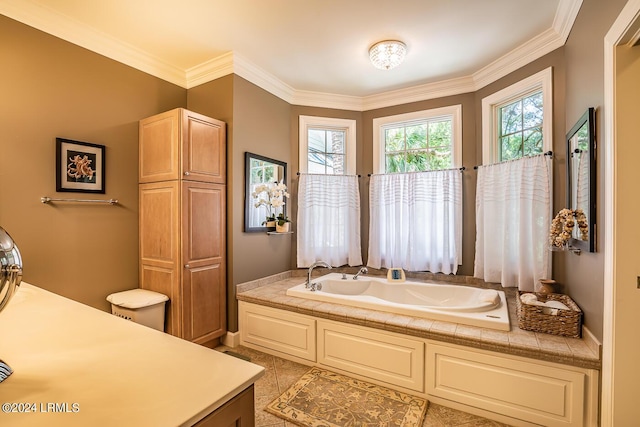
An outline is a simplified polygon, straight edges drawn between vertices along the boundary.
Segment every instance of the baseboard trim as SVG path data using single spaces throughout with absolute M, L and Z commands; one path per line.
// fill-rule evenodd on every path
M 222 338 L 222 343 L 226 346 L 233 348 L 238 347 L 240 344 L 240 333 L 238 332 L 227 332 Z
M 602 359 L 602 344 L 591 332 L 588 328 L 583 325 L 582 330 L 582 337 L 585 343 L 590 349 L 598 354 L 600 359 Z

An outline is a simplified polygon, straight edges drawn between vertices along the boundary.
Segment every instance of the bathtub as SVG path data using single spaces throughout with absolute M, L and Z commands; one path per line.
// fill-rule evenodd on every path
M 347 275 L 347 280 L 339 273 L 331 273 L 316 279 L 312 282 L 321 285 L 321 289 L 314 291 L 305 288 L 305 283 L 290 288 L 285 292 L 288 296 L 333 303 L 449 322 L 498 330 L 509 331 L 510 327 L 507 305 L 504 292 L 494 290 L 432 282 L 428 283 L 408 281 L 402 282 L 392 282 L 383 277 L 362 276 L 353 281 L 353 275 Z

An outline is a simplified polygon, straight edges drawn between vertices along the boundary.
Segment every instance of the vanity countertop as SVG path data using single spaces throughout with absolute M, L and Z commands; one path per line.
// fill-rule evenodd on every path
M 599 347 L 585 339 L 565 337 L 523 330 L 518 327 L 515 299 L 516 295 L 515 288 L 504 288 L 509 311 L 510 331 L 501 331 L 447 322 L 414 317 L 300 298 L 286 295 L 286 290 L 305 281 L 305 277 L 282 273 L 271 278 L 262 279 L 238 285 L 237 300 L 288 310 L 303 314 L 434 340 L 508 354 L 586 368 L 599 370 L 601 366 Z
M 119 426 L 125 425 L 172 426 L 191 426 L 253 384 L 264 372 L 264 368 L 237 358 L 203 347 L 90 307 L 23 282 L 14 297 L 0 315 L 0 357 L 14 369 L 13 374 L 0 383 L 0 425 L 23 426 Z

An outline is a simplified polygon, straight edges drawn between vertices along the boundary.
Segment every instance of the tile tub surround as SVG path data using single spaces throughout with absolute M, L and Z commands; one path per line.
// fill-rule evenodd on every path
M 485 287 L 504 290 L 507 298 L 511 328 L 509 332 L 499 331 L 447 322 L 414 317 L 299 298 L 285 295 L 287 289 L 306 281 L 306 270 L 296 270 L 237 285 L 237 299 L 243 301 L 316 317 L 444 342 L 524 357 L 591 369 L 601 369 L 601 364 L 599 348 L 587 339 L 571 338 L 522 330 L 517 327 L 515 298 L 517 294 L 516 288 L 503 288 L 498 284 L 490 284 L 471 277 L 438 275 L 427 273 L 411 274 L 413 280 L 437 280 L 451 282 L 465 286 Z M 318 277 L 330 272 L 357 272 L 358 268 L 330 270 L 318 268 L 312 277 Z

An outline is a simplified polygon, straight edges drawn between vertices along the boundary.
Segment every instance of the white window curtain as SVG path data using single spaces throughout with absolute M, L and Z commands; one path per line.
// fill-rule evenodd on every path
M 362 259 L 360 237 L 360 196 L 357 176 L 301 174 L 299 178 L 297 226 L 297 267 L 307 267 L 317 261 L 324 261 L 335 267 L 344 265 L 357 266 L 362 264 Z
M 577 176 L 576 189 L 576 194 L 571 197 L 575 202 L 575 206 L 568 206 L 569 209 L 581 209 L 585 214 L 589 215 L 590 177 L 590 169 L 589 150 L 583 150 L 573 155 L 578 157 L 578 162 L 577 173 L 573 171 L 573 176 Z M 579 229 L 575 226 L 574 233 L 577 237 L 579 233 Z M 568 191 L 573 191 L 573 189 L 569 189 Z
M 370 182 L 370 217 L 368 265 L 373 268 L 401 268 L 411 271 L 425 271 L 455 274 L 462 261 L 462 186 L 460 169 L 450 170 L 408 173 L 372 175 Z
M 551 255 L 548 249 L 548 238 L 551 216 L 552 162 L 550 156 L 540 155 L 479 167 L 478 172 L 476 199 L 476 246 L 474 276 L 489 282 L 499 282 L 505 287 L 517 287 L 523 291 L 534 291 L 534 287 L 539 279 L 551 277 Z

